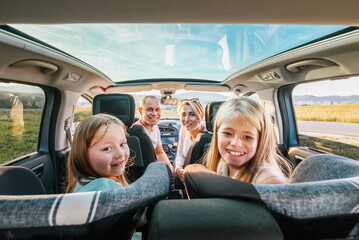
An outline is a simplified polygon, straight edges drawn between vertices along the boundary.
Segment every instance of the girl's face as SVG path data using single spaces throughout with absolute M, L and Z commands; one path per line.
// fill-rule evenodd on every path
M 113 177 L 118 176 L 123 174 L 125 169 L 126 164 L 129 157 L 129 150 L 123 128 L 118 124 L 110 124 L 106 132 L 107 126 L 102 126 L 99 128 L 91 142 L 90 146 L 93 146 L 88 149 L 88 156 L 90 164 L 95 171 L 99 174 L 104 177 Z
M 196 116 L 191 106 L 189 105 L 184 105 L 184 106 L 181 110 L 180 115 L 180 119 L 182 126 L 186 128 L 186 130 L 190 131 L 190 130 L 194 129 L 199 126 L 200 122 L 200 121 Z
M 238 119 L 234 119 L 224 120 L 218 130 L 218 148 L 219 152 L 223 159 L 229 166 L 230 174 L 234 174 L 244 164 L 252 159 L 256 152 L 259 138 L 259 133 L 255 126 L 251 122 L 247 121 L 243 116 Z

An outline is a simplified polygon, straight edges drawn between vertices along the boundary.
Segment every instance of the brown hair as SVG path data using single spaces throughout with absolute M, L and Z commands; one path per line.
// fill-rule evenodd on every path
M 213 135 L 210 147 L 205 157 L 205 165 L 211 170 L 217 172 L 217 168 L 221 158 L 221 156 L 218 150 L 218 129 L 225 120 L 234 120 L 240 118 L 244 118 L 255 126 L 259 133 L 259 139 L 256 152 L 252 159 L 242 166 L 238 175 L 238 179 L 247 182 L 252 182 L 253 178 L 259 167 L 265 162 L 269 164 L 285 177 L 289 176 L 292 170 L 292 166 L 289 161 L 280 155 L 278 151 L 273 127 L 269 117 L 262 106 L 255 101 L 247 97 L 241 97 L 237 98 L 231 99 L 221 105 L 216 114 L 214 122 Z
M 68 160 L 67 165 L 67 177 L 68 183 L 66 191 L 68 193 L 73 192 L 75 186 L 77 182 L 81 183 L 81 179 L 87 179 L 93 177 L 97 178 L 104 177 L 97 173 L 91 166 L 89 162 L 88 153 L 88 149 L 92 146 L 98 143 L 98 141 L 90 146 L 92 140 L 98 130 L 102 126 L 107 126 L 111 124 L 117 124 L 121 125 L 124 131 L 125 135 L 127 135 L 125 126 L 122 121 L 115 117 L 107 114 L 98 114 L 89 117 L 81 121 L 81 122 L 77 127 L 74 135 Z M 128 184 L 125 177 L 125 174 L 110 178 L 117 182 L 118 182 L 125 186 L 129 185 Z M 132 163 L 129 160 L 128 163 Z M 106 134 L 106 130 L 104 135 Z

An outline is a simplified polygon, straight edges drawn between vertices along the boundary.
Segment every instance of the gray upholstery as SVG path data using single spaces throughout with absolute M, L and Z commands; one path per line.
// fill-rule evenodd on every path
M 315 182 L 297 183 L 286 185 L 269 185 L 253 184 L 257 190 L 262 201 L 272 210 L 287 216 L 298 218 L 313 218 L 317 217 L 355 213 L 359 215 L 359 177 L 352 178 L 333 180 L 327 180 Z
M 291 177 L 292 184 L 286 185 L 265 185 L 253 184 L 257 190 L 263 202 L 271 209 L 277 212 L 290 216 L 298 218 L 307 218 L 354 213 L 359 214 L 359 163 L 358 161 L 335 155 L 329 154 L 319 154 L 307 158 L 297 166 Z
M 38 195 L 18 196 L 0 195 L 0 229 L 24 228 L 39 227 L 46 227 L 72 225 L 83 225 L 115 215 L 120 215 L 132 210 L 147 205 L 168 195 L 170 184 L 170 177 L 168 169 L 164 163 L 160 162 L 156 162 L 148 166 L 144 175 L 134 183 L 124 188 L 114 190 L 52 195 Z
M 318 181 L 334 179 L 343 178 L 347 178 L 359 176 L 359 161 L 354 160 L 346 158 L 341 156 L 329 154 L 319 154 L 307 158 L 298 165 L 294 171 L 291 177 L 291 182 L 301 182 Z

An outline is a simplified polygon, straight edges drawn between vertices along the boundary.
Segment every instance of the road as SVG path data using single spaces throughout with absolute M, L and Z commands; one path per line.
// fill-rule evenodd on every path
M 298 121 L 298 129 L 301 131 L 319 133 L 326 133 L 331 134 L 348 136 L 359 137 L 359 123 L 348 123 L 330 122 L 308 121 Z

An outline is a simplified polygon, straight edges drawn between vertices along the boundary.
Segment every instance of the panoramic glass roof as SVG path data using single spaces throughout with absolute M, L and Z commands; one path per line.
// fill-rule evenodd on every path
M 287 25 L 254 25 L 232 24 L 66 24 L 62 25 L 12 25 L 12 26 L 79 59 L 84 61 L 103 72 L 115 82 L 140 79 L 157 79 L 184 78 L 222 81 L 231 75 L 257 62 L 277 54 L 307 43 L 345 28 L 345 26 Z

